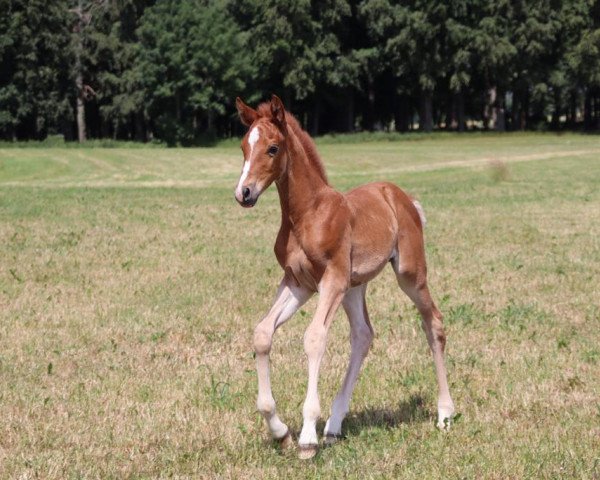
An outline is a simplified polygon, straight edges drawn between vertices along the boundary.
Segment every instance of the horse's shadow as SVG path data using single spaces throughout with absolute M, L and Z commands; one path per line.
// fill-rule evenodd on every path
M 358 411 L 348 413 L 343 422 L 342 429 L 342 434 L 339 440 L 343 441 L 346 439 L 359 436 L 362 431 L 373 428 L 377 428 L 387 430 L 391 430 L 403 424 L 410 424 L 430 422 L 432 417 L 432 413 L 426 406 L 427 403 L 424 397 L 419 394 L 412 394 L 409 398 L 398 403 L 395 408 L 368 408 Z M 323 431 L 325 424 L 324 420 L 320 420 L 317 427 L 317 431 Z M 299 430 L 294 430 L 294 437 L 299 438 Z
M 402 424 L 418 423 L 429 422 L 431 418 L 431 412 L 427 409 L 425 399 L 419 394 L 413 394 L 407 399 L 400 402 L 393 408 L 369 408 L 354 412 L 350 412 L 345 419 L 342 428 L 343 437 L 349 437 L 358 436 L 363 429 L 373 428 L 392 429 L 397 427 Z

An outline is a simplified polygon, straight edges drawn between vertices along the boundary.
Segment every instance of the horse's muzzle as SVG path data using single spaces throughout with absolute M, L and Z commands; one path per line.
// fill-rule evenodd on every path
M 241 189 L 241 192 L 236 192 L 235 197 L 239 204 L 245 208 L 249 208 L 253 207 L 256 203 L 258 199 L 259 194 L 253 185 L 250 186 L 246 186 Z

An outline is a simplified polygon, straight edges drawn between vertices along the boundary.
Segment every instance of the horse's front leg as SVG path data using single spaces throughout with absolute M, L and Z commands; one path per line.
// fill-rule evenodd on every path
M 293 281 L 286 276 L 281 282 L 273 305 L 268 313 L 256 327 L 254 333 L 254 347 L 256 355 L 256 360 L 258 383 L 258 389 L 257 408 L 265 419 L 273 438 L 280 441 L 285 448 L 292 443 L 287 426 L 281 421 L 276 413 L 275 404 L 271 389 L 269 356 L 275 330 L 285 322 L 312 296 L 312 292 L 302 287 L 294 285 Z
M 308 362 L 308 382 L 307 393 L 303 409 L 303 427 L 299 438 L 300 458 L 305 459 L 311 458 L 316 454 L 318 445 L 318 438 L 316 430 L 316 423 L 320 416 L 320 406 L 318 394 L 318 379 L 320 366 L 326 347 L 326 336 L 332 320 L 344 296 L 347 284 L 344 278 L 330 278 L 322 280 L 320 287 L 320 296 L 315 316 L 305 332 L 304 341 L 304 347 Z

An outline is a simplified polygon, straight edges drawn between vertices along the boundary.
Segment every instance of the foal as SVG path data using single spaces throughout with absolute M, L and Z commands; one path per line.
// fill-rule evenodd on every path
M 343 384 L 333 403 L 324 431 L 326 442 L 333 442 L 341 433 L 342 422 L 349 409 L 350 399 L 363 361 L 371 345 L 373 333 L 365 302 L 366 286 L 388 262 L 392 265 L 400 287 L 412 300 L 422 316 L 422 325 L 433 355 L 439 389 L 438 410 L 438 427 L 447 427 L 455 409 L 449 391 L 443 356 L 446 341 L 441 314 L 431 298 L 426 279 L 426 265 L 422 230 L 425 219 L 420 205 L 392 183 L 371 183 L 342 194 L 330 186 L 313 142 L 294 117 L 285 111 L 280 99 L 274 94 L 270 102 L 264 103 L 254 110 L 237 97 L 236 105 L 242 123 L 250 128 L 242 141 L 244 164 L 235 193 L 236 200 L 244 207 L 254 207 L 261 193 L 274 181 L 277 187 L 282 211 L 281 225 L 275 244 L 275 255 L 285 273 L 270 311 L 256 327 L 254 335 L 258 382 L 257 407 L 267 422 L 271 435 L 286 447 L 293 444 L 289 430 L 277 415 L 271 389 L 269 357 L 274 331 L 290 318 L 315 292 L 320 292 L 316 312 L 304 335 L 304 347 L 308 360 L 308 387 L 303 409 L 303 426 L 299 438 L 300 458 L 310 458 L 316 454 L 318 443 L 316 423 L 321 413 L 317 388 L 320 364 L 326 347 L 326 335 L 340 303 L 349 318 L 351 330 L 351 357 Z

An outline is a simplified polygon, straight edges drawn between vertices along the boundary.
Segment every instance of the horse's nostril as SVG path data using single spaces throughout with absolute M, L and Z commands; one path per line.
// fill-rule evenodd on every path
M 243 194 L 243 198 L 245 201 L 249 199 L 250 195 L 250 189 L 248 187 L 244 187 L 242 192 Z

